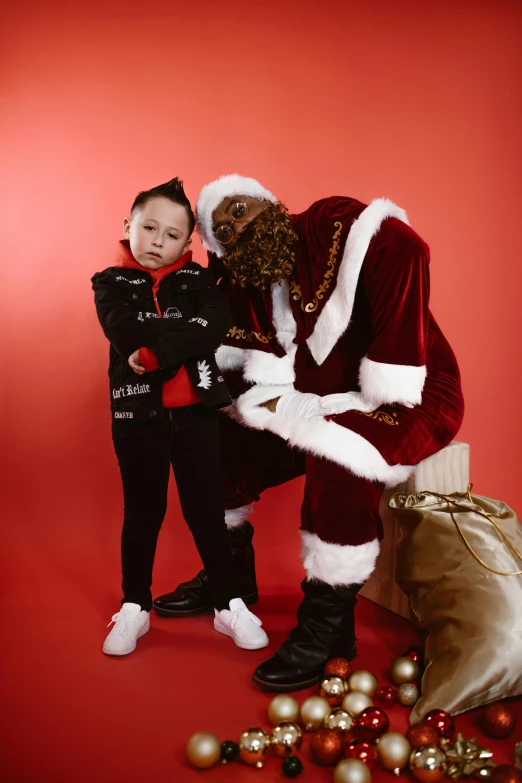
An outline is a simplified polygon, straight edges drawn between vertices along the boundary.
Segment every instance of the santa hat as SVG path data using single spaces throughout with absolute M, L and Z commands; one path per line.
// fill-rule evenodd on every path
M 212 215 L 217 206 L 226 198 L 237 195 L 248 196 L 260 200 L 276 202 L 276 198 L 255 179 L 236 174 L 221 177 L 203 187 L 197 201 L 196 212 L 198 231 L 205 249 L 214 253 L 219 257 L 225 256 L 226 248 L 218 242 L 212 231 L 213 222 Z

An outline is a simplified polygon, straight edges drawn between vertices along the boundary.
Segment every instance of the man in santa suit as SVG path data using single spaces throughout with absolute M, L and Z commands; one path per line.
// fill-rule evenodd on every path
M 236 401 L 223 420 L 223 497 L 238 576 L 242 580 L 244 601 L 257 601 L 250 514 L 262 491 L 304 474 L 306 478 L 301 515 L 302 559 L 306 575 L 302 584 L 303 598 L 297 613 L 297 624 L 277 653 L 258 667 L 252 679 L 265 690 L 297 690 L 318 682 L 329 657 L 355 657 L 354 608 L 358 591 L 373 571 L 382 536 L 379 503 L 384 488 L 404 481 L 416 464 L 446 446 L 456 435 L 463 417 L 463 402 L 458 365 L 451 349 L 429 310 L 429 247 L 409 226 L 405 212 L 389 200 L 377 199 L 368 206 L 348 197 L 331 197 L 316 202 L 301 214 L 293 215 L 255 179 L 230 174 L 204 186 L 197 203 L 198 230 L 230 303 L 233 326 L 216 357 Z M 157 612 L 167 616 L 187 616 L 210 608 L 207 576 L 204 572 L 153 603 Z

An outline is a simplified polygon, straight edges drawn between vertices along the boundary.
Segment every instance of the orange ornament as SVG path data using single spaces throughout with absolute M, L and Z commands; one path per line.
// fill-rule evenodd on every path
M 341 759 L 343 747 L 343 739 L 341 733 L 336 730 L 324 728 L 317 731 L 312 737 L 310 745 L 310 749 L 312 757 L 315 763 L 322 766 L 333 766 Z
M 325 676 L 331 675 L 335 675 L 345 680 L 348 679 L 352 672 L 352 667 L 348 660 L 338 657 L 339 658 L 334 658 L 328 661 L 323 672 Z
M 485 732 L 489 736 L 502 739 L 507 737 L 514 731 L 516 724 L 516 719 L 514 714 L 509 707 L 501 703 L 496 703 L 489 706 L 482 715 L 481 720 L 482 726 Z
M 412 748 L 416 748 L 425 745 L 438 746 L 440 738 L 437 732 L 433 727 L 421 722 L 410 727 L 405 735 Z

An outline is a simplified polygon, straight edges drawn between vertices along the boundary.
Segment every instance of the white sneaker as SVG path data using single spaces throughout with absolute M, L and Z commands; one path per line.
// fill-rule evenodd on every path
M 114 622 L 114 626 L 106 638 L 103 647 L 103 652 L 108 655 L 122 656 L 131 653 L 136 647 L 137 639 L 149 631 L 150 625 L 149 612 L 141 609 L 140 605 L 133 603 L 124 603 L 120 611 L 113 616 L 108 627 Z
M 269 641 L 267 635 L 261 627 L 262 624 L 260 619 L 247 609 L 245 604 L 241 598 L 234 598 L 229 603 L 230 610 L 225 609 L 220 611 L 215 610 L 214 626 L 215 630 L 232 638 L 235 644 L 240 648 L 253 650 L 263 648 L 267 646 Z

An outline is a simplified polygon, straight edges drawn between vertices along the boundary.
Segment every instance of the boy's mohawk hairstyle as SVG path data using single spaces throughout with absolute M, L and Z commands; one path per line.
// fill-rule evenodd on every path
M 184 192 L 183 182 L 180 178 L 176 177 L 167 182 L 145 191 L 141 191 L 137 196 L 134 201 L 131 208 L 131 215 L 136 209 L 140 208 L 153 198 L 163 197 L 186 208 L 189 225 L 189 236 L 192 234 L 195 226 L 195 216 L 189 200 Z

